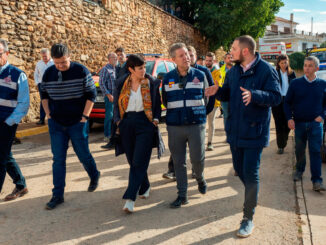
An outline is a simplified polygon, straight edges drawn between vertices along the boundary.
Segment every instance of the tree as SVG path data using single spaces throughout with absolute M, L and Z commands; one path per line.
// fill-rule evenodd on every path
M 234 39 L 235 37 L 246 34 L 253 36 L 255 39 L 264 35 L 266 26 L 270 24 L 274 21 L 275 15 L 283 4 L 282 0 L 222 0 L 172 0 L 176 8 L 180 7 L 181 15 L 180 13 L 181 18 L 199 29 L 203 35 L 207 37 L 210 43 L 211 49 L 216 49 L 221 46 L 228 47 Z
M 324 42 L 320 45 L 320 48 L 326 48 L 326 41 Z
M 290 55 L 289 54 L 290 64 L 291 68 L 297 70 L 303 70 L 304 61 L 305 57 L 305 54 L 302 52 L 295 52 Z

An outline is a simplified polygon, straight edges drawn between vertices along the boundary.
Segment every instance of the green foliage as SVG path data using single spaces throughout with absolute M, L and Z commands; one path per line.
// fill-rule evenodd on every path
M 320 45 L 320 48 L 326 48 L 326 41 L 324 42 Z
M 290 64 L 291 68 L 297 70 L 303 70 L 304 61 L 305 57 L 305 54 L 302 52 L 295 52 L 290 55 L 289 54 Z
M 175 7 L 181 6 L 181 18 L 198 28 L 208 39 L 212 49 L 216 49 L 221 46 L 225 47 L 229 47 L 233 40 L 238 36 L 246 34 L 253 36 L 255 39 L 264 35 L 266 26 L 272 23 L 275 17 L 275 15 L 284 4 L 281 0 L 216 0 L 168 0 L 172 1 Z

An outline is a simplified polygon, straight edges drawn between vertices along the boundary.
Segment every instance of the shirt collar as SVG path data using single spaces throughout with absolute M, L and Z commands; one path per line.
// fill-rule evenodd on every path
M 307 82 L 311 83 L 317 80 L 317 76 L 315 74 L 315 77 L 311 82 L 306 76 L 305 74 L 304 77 L 305 78 Z
M 253 60 L 253 61 L 248 64 L 245 66 L 244 67 L 241 63 L 240 66 L 242 67 L 243 71 L 244 72 L 245 72 L 250 69 L 253 64 L 254 64 L 257 59 L 257 55 Z
M 183 76 L 179 73 L 179 72 L 178 68 L 176 69 L 179 76 L 180 77 L 185 77 Z M 186 77 L 189 73 L 191 68 L 191 65 L 188 69 Z
M 0 74 L 5 68 L 6 70 L 7 66 L 9 66 L 9 62 L 7 61 L 5 65 L 1 67 L 0 68 Z

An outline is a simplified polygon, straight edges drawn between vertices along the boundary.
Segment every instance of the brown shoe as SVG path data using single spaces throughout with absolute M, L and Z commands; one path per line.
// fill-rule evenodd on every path
M 28 189 L 26 187 L 20 190 L 15 187 L 11 194 L 7 195 L 4 200 L 5 201 L 10 201 L 22 196 L 28 193 Z

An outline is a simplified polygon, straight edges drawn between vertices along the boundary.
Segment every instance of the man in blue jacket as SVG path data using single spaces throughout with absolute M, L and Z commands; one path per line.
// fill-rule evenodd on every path
M 8 63 L 8 59 L 9 51 L 7 41 L 0 39 L 0 193 L 5 179 L 6 173 L 12 178 L 15 185 L 15 187 L 11 194 L 7 195 L 4 200 L 7 201 L 13 200 L 24 195 L 28 192 L 26 185 L 25 179 L 21 171 L 12 154 L 11 149 L 18 125 L 22 118 L 27 114 L 29 106 L 29 89 L 27 77 L 23 71 Z
M 217 99 L 223 101 L 229 101 L 229 115 L 226 121 L 225 129 L 227 136 L 227 140 L 230 145 L 234 168 L 245 187 L 245 198 L 243 212 L 244 213 L 240 228 L 237 234 L 240 237 L 249 237 L 254 227 L 253 222 L 253 217 L 258 198 L 259 182 L 259 169 L 261 156 L 263 148 L 269 145 L 269 129 L 271 114 L 271 107 L 279 104 L 281 100 L 280 88 L 278 81 L 278 75 L 276 71 L 272 66 L 262 59 L 258 53 L 255 54 L 256 44 L 253 38 L 249 36 L 242 36 L 235 39 L 232 45 L 231 51 L 232 59 L 236 64 L 227 74 L 222 89 L 216 86 L 206 89 L 206 95 L 210 96 L 216 94 Z
M 186 147 L 188 142 L 191 161 L 198 185 L 198 189 L 200 193 L 205 194 L 207 189 L 207 185 L 203 175 L 205 155 L 205 126 L 206 122 L 205 89 L 209 85 L 203 72 L 190 66 L 190 59 L 188 51 L 184 43 L 176 43 L 170 47 L 169 54 L 178 67 L 166 74 L 163 80 L 162 89 L 162 95 L 163 103 L 167 109 L 166 120 L 168 135 L 168 143 L 174 165 L 177 183 L 178 195 L 177 199 L 169 205 L 172 208 L 178 208 L 188 203 L 187 194 L 187 179 L 186 156 Z
M 306 158 L 305 154 L 307 140 L 309 144 L 309 151 L 311 175 L 311 180 L 313 183 L 313 191 L 324 191 L 326 190 L 322 183 L 321 170 L 322 161 L 321 160 L 320 150 L 322 143 L 323 121 L 325 117 L 326 107 L 326 83 L 324 80 L 317 78 L 316 73 L 319 66 L 319 60 L 315 57 L 311 56 L 304 59 L 304 76 L 293 80 L 290 84 L 287 94 L 285 98 L 284 109 L 288 123 L 288 127 L 293 130 L 295 130 L 295 142 L 296 166 L 296 171 L 294 172 L 293 181 L 300 181 L 306 165 Z

